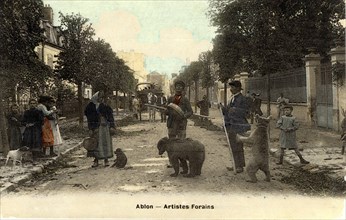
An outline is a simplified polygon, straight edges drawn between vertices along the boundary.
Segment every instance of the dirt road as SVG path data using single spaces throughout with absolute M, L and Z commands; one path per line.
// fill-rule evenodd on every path
M 213 215 L 222 216 L 224 211 L 232 206 L 237 207 L 235 216 L 242 218 L 269 216 L 264 210 L 273 208 L 272 213 L 285 215 L 285 203 L 292 204 L 291 198 L 304 203 L 308 197 L 294 188 L 294 186 L 282 183 L 281 178 L 288 175 L 292 168 L 288 166 L 279 166 L 275 164 L 275 159 L 270 157 L 271 176 L 271 182 L 264 181 L 264 174 L 260 172 L 256 173 L 259 180 L 256 184 L 246 182 L 247 176 L 246 172 L 236 175 L 227 169 L 231 164 L 229 151 L 224 132 L 220 131 L 209 131 L 203 128 L 193 126 L 193 122 L 189 121 L 187 132 L 188 137 L 201 141 L 206 146 L 206 159 L 203 166 L 201 175 L 194 178 L 186 178 L 181 175 L 175 178 L 169 176 L 173 172 L 173 168 L 167 168 L 168 161 L 167 154 L 159 157 L 156 145 L 158 140 L 166 135 L 166 125 L 160 122 L 152 123 L 147 122 L 134 124 L 120 128 L 119 132 L 113 139 L 114 148 L 123 148 L 128 158 L 128 163 L 125 169 L 118 169 L 101 165 L 97 168 L 91 168 L 93 158 L 87 158 L 85 149 L 79 148 L 55 163 L 31 181 L 24 184 L 5 198 L 7 206 L 16 202 L 15 198 L 24 198 L 20 201 L 31 201 L 27 204 L 42 203 L 42 207 L 35 208 L 35 216 L 64 216 L 77 217 L 89 216 L 106 217 L 113 216 L 125 209 L 130 210 L 126 215 L 130 217 L 139 213 L 150 216 L 156 213 L 173 217 L 171 213 L 164 212 L 168 209 L 213 209 Z M 339 209 L 340 199 L 331 198 L 328 206 Z M 254 210 L 261 209 L 261 212 L 256 214 L 247 212 L 247 204 L 256 204 Z M 105 213 L 99 210 L 95 213 L 90 207 L 96 208 L 95 203 L 108 209 Z M 155 212 L 147 213 L 138 211 L 144 209 L 156 209 Z M 20 213 L 26 212 L 25 210 L 33 211 L 29 206 L 25 208 L 21 206 Z M 326 200 L 318 198 L 317 204 L 325 204 Z M 250 153 L 250 149 L 245 147 L 246 160 Z M 51 208 L 44 206 L 44 203 L 54 207 L 58 204 L 58 208 Z M 67 209 L 63 204 L 74 204 Z M 60 207 L 66 213 L 56 212 Z M 34 202 L 32 198 L 40 198 Z M 194 216 L 190 211 L 186 214 Z M 204 213 L 194 213 L 199 216 Z M 245 211 L 240 214 L 240 210 Z

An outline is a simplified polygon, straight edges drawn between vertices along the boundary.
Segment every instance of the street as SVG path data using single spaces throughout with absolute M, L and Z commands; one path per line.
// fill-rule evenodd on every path
M 98 168 L 91 168 L 92 162 L 92 158 L 86 158 L 86 149 L 80 148 L 62 160 L 67 163 L 54 172 L 49 173 L 42 178 L 36 181 L 27 183 L 18 189 L 17 195 L 25 194 L 42 195 L 47 195 L 59 193 L 69 193 L 78 191 L 85 192 L 126 192 L 130 193 L 141 192 L 166 192 L 183 193 L 196 191 L 197 192 L 219 193 L 226 192 L 260 194 L 264 192 L 275 193 L 298 193 L 293 191 L 291 186 L 283 184 L 275 179 L 275 177 L 286 170 L 282 169 L 274 170 L 272 180 L 270 183 L 264 181 L 264 177 L 263 173 L 258 172 L 259 183 L 255 184 L 246 182 L 246 173 L 239 174 L 235 175 L 232 171 L 226 169 L 231 166 L 230 155 L 225 137 L 223 132 L 210 131 L 194 126 L 190 121 L 187 131 L 190 138 L 198 140 L 205 144 L 206 150 L 206 158 L 202 170 L 202 175 L 194 178 L 186 178 L 180 175 L 176 178 L 168 176 L 173 172 L 173 168 L 167 168 L 168 162 L 167 154 L 165 152 L 164 157 L 159 156 L 156 146 L 157 141 L 166 135 L 166 125 L 157 121 L 156 123 L 144 122 L 120 128 L 123 134 L 119 137 L 113 137 L 114 149 L 119 147 L 124 150 L 128 158 L 128 165 L 123 169 L 119 169 L 103 166 L 103 160 Z M 246 148 L 245 155 L 249 155 L 249 148 Z M 271 166 L 276 167 L 273 160 Z
M 197 207 L 208 209 L 216 209 L 220 212 L 220 206 L 224 201 L 229 205 L 240 205 L 227 200 L 229 196 L 236 197 L 246 204 L 251 203 L 262 203 L 264 197 L 269 207 L 275 207 L 276 200 L 292 200 L 301 202 L 311 197 L 294 187 L 294 184 L 284 184 L 282 178 L 289 178 L 293 170 L 293 166 L 280 166 L 275 164 L 276 158 L 270 157 L 271 177 L 271 182 L 264 181 L 265 175 L 260 171 L 256 174 L 259 180 L 256 184 L 246 182 L 247 176 L 246 172 L 236 175 L 227 169 L 232 163 L 226 139 L 223 131 L 210 131 L 194 125 L 194 121 L 188 121 L 187 136 L 203 143 L 206 149 L 206 159 L 202 168 L 202 174 L 193 178 L 186 178 L 181 175 L 175 178 L 169 176 L 173 172 L 173 168 L 167 168 L 168 162 L 167 153 L 159 157 L 156 145 L 158 140 L 166 135 L 166 124 L 156 119 L 156 123 L 150 123 L 146 121 L 130 123 L 129 125 L 120 127 L 117 134 L 113 138 L 113 149 L 119 148 L 123 149 L 129 160 L 125 168 L 119 169 L 112 167 L 104 167 L 102 160 L 98 168 L 91 168 L 93 158 L 87 158 L 85 149 L 81 147 L 74 150 L 55 161 L 41 173 L 34 176 L 31 181 L 26 182 L 1 199 L 9 206 L 20 198 L 33 204 L 37 202 L 41 203 L 54 204 L 61 201 L 83 206 L 77 210 L 72 211 L 61 204 L 56 210 L 62 209 L 68 212 L 73 217 L 72 213 L 77 212 L 75 216 L 87 215 L 90 211 L 85 210 L 84 203 L 90 204 L 95 200 L 109 202 L 100 204 L 103 207 L 115 198 L 115 204 L 120 201 L 122 205 L 112 211 L 121 210 L 125 207 L 130 210 L 147 209 L 155 208 L 157 213 L 158 206 L 160 211 L 165 207 L 169 209 L 181 209 L 180 204 L 190 204 L 188 208 Z M 33 210 L 33 216 L 61 216 L 60 212 L 56 213 L 48 207 L 42 207 L 42 210 Z M 342 198 L 330 198 L 330 205 L 337 208 Z M 245 147 L 246 160 L 250 155 L 250 147 Z M 20 206 L 20 213 L 25 213 L 28 206 Z M 324 203 L 328 195 L 314 201 Z M 274 213 L 282 212 L 281 208 L 277 208 Z M 38 202 L 32 198 L 41 198 Z M 105 213 L 97 216 L 109 216 Z M 82 215 L 78 210 L 84 210 Z M 3 206 L 5 211 L 7 206 Z

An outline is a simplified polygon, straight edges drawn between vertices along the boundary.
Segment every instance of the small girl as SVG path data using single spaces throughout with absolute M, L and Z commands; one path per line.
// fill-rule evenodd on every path
M 278 121 L 277 122 L 277 128 L 281 129 L 280 137 L 279 137 L 281 149 L 280 160 L 276 163 L 278 164 L 282 164 L 283 162 L 284 151 L 287 147 L 290 150 L 294 150 L 298 157 L 299 157 L 301 165 L 302 164 L 309 164 L 309 162 L 304 159 L 298 149 L 298 147 L 296 141 L 296 132 L 294 132 L 298 129 L 299 125 L 294 116 L 292 116 L 293 107 L 290 105 L 286 105 L 283 107 L 283 111 L 284 115 L 280 117 Z

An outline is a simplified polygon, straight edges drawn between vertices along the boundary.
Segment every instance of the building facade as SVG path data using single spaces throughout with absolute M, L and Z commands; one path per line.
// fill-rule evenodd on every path
M 142 53 L 136 52 L 132 50 L 128 52 L 122 51 L 117 51 L 116 53 L 119 58 L 124 60 L 126 65 L 131 68 L 134 72 L 134 77 L 137 81 L 137 83 L 139 83 L 146 82 L 148 73 L 147 72 L 144 65 L 145 61 L 145 55 Z

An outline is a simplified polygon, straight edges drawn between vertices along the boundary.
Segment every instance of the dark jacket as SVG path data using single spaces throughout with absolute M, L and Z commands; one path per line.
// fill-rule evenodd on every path
M 225 111 L 223 111 L 224 116 L 224 120 L 226 127 L 229 127 L 237 133 L 242 133 L 247 131 L 251 129 L 251 127 L 246 118 L 249 112 L 250 108 L 248 100 L 240 93 L 234 97 L 234 100 L 230 102 Z M 228 110 L 233 108 L 233 111 Z
M 181 108 L 184 113 L 185 118 L 181 120 L 174 114 L 173 115 L 171 111 L 168 111 L 167 126 L 169 128 L 173 128 L 173 124 L 175 123 L 179 123 L 180 125 L 179 127 L 182 129 L 186 129 L 187 122 L 187 118 L 189 118 L 193 113 L 193 111 L 190 103 L 188 99 L 184 96 L 182 96 L 180 101 L 178 105 Z M 172 96 L 168 98 L 167 103 L 167 104 L 174 103 L 174 97 L 176 96 Z
M 86 107 L 84 113 L 85 114 L 87 118 L 88 126 L 89 130 L 93 130 L 97 129 L 100 125 L 100 116 L 104 116 L 109 124 L 109 127 L 111 127 L 115 128 L 115 123 L 113 115 L 113 111 L 111 107 L 101 102 L 97 110 L 96 107 L 96 106 L 93 102 L 89 102 L 89 103 Z

